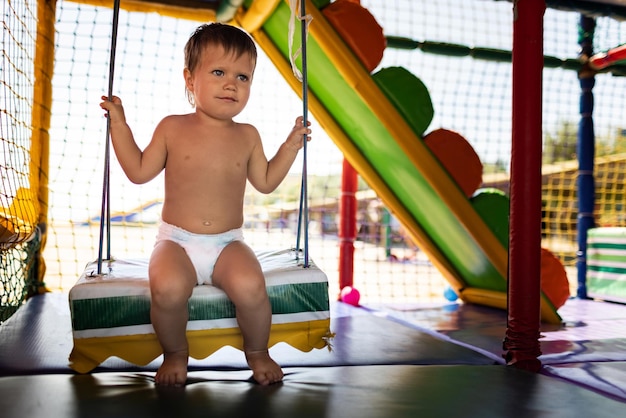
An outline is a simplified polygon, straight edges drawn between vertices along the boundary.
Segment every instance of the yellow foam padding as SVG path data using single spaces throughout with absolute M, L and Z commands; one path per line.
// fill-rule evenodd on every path
M 130 12 L 157 13 L 160 15 L 202 22 L 211 22 L 216 20 L 216 11 L 209 7 L 211 3 L 207 2 L 207 7 L 203 9 L 201 2 L 194 2 L 186 4 L 183 2 L 153 2 L 141 0 L 120 0 L 120 9 L 126 10 Z M 87 4 L 100 7 L 112 8 L 114 3 L 113 0 L 71 0 L 77 3 Z
M 13 244 L 18 244 L 28 240 L 33 233 L 38 220 L 39 212 L 39 207 L 38 202 L 30 189 L 20 187 L 17 191 L 8 208 L 0 207 L 0 249 Z
M 473 288 L 466 288 L 457 290 L 460 294 L 459 296 L 464 302 L 493 307 L 498 309 L 507 310 L 507 293 L 503 292 L 493 291 L 487 289 Z M 541 321 L 551 324 L 561 324 L 562 322 L 561 318 L 556 311 L 550 300 L 543 294 L 542 294 L 540 299 Z
M 258 30 L 271 15 L 279 4 L 281 0 L 255 0 L 250 6 L 248 10 L 244 13 L 241 9 L 239 14 L 237 17 L 238 23 L 242 28 L 250 33 Z
M 79 373 L 88 373 L 110 357 L 118 357 L 131 363 L 143 366 L 148 364 L 163 353 L 155 334 L 151 333 L 110 337 L 83 338 L 74 340 L 74 347 L 69 358 L 71 368 Z M 329 336 L 330 319 L 307 321 L 272 325 L 270 335 L 269 348 L 282 341 L 303 352 L 324 348 L 328 344 Z M 189 344 L 190 356 L 196 359 L 206 358 L 223 347 L 228 346 L 243 350 L 242 338 L 238 328 L 215 329 L 192 331 L 186 331 Z

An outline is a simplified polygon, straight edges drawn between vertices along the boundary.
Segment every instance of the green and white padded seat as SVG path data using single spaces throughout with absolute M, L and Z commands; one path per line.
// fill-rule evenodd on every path
M 78 281 L 69 292 L 73 339 L 73 349 L 69 357 L 70 365 L 78 373 L 88 373 L 108 358 L 115 356 L 137 365 L 146 365 L 163 354 L 150 322 L 150 297 L 147 259 L 116 259 L 102 262 L 101 274 L 97 274 L 97 262 L 89 263 Z M 327 276 L 309 259 L 309 267 L 304 267 L 302 257 L 297 259 L 293 250 L 256 252 L 264 273 L 272 310 L 272 325 L 269 345 L 284 342 L 303 352 L 327 346 L 330 335 L 330 318 Z M 187 333 L 191 357 L 202 360 L 226 345 L 242 349 L 242 339 L 235 317 L 235 308 L 222 291 L 210 285 L 202 285 L 195 288 L 189 302 L 189 318 Z

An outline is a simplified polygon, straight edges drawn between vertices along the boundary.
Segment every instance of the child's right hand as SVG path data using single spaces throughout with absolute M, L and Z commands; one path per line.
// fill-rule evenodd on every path
M 109 100 L 108 96 L 101 96 L 102 101 L 100 104 L 101 108 L 107 111 L 107 115 L 106 113 L 105 116 L 110 118 L 111 123 L 116 122 L 126 123 L 125 117 L 124 110 L 121 99 L 116 96 L 112 96 L 112 100 Z

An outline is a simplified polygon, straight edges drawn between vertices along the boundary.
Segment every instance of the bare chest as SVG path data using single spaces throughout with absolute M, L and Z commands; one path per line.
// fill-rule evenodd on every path
M 168 147 L 168 158 L 166 164 L 166 169 L 176 172 L 180 175 L 202 178 L 209 177 L 213 179 L 217 177 L 246 177 L 248 160 L 250 155 L 250 150 L 245 141 L 238 138 L 213 138 L 209 139 L 196 137 L 182 140 Z

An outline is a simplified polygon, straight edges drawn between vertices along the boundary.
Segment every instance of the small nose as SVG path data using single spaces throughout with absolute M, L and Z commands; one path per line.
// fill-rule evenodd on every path
M 236 79 L 228 77 L 225 79 L 224 88 L 224 89 L 233 90 L 237 89 L 236 88 Z

